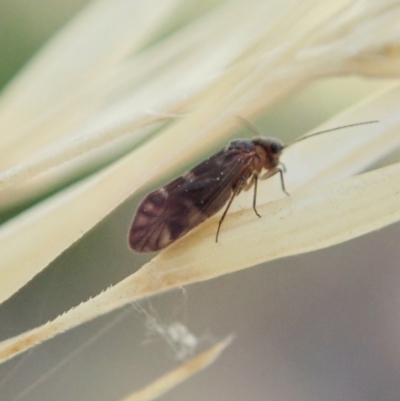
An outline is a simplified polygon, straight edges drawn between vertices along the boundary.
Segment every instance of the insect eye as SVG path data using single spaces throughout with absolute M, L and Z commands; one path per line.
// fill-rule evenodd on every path
M 273 142 L 270 145 L 270 149 L 271 153 L 276 154 L 280 153 L 282 151 L 282 147 L 279 143 Z

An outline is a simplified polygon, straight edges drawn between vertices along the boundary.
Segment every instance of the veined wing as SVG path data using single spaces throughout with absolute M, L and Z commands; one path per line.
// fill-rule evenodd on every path
M 228 146 L 228 147 L 196 166 L 186 174 L 174 180 L 162 188 L 151 193 L 143 200 L 138 209 L 131 227 L 129 241 L 131 248 L 139 252 L 151 252 L 159 250 L 167 246 L 181 237 L 193 228 L 220 210 L 229 199 L 237 182 L 242 176 L 254 155 L 253 151 L 247 147 L 246 149 Z M 248 145 L 248 141 L 243 141 Z

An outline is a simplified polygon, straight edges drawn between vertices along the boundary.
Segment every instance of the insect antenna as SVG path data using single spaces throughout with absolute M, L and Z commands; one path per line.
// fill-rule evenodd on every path
M 293 144 L 304 140 L 318 135 L 327 133 L 347 128 L 370 124 L 377 123 L 380 121 L 378 120 L 371 120 L 373 121 L 368 121 L 362 122 L 346 125 L 341 126 L 313 133 L 307 136 L 304 136 L 299 138 L 287 145 L 284 145 L 285 149 Z M 256 126 L 249 121 L 240 116 L 236 116 L 241 122 L 244 125 L 256 134 L 260 136 L 264 135 Z
M 357 126 L 370 124 L 377 123 L 380 121 L 378 120 L 371 120 L 373 121 L 369 121 L 351 124 L 337 127 L 317 132 L 311 134 L 307 136 L 301 137 L 298 139 L 285 146 L 286 147 L 290 146 L 293 144 L 318 135 L 335 131 L 347 128 L 349 128 Z

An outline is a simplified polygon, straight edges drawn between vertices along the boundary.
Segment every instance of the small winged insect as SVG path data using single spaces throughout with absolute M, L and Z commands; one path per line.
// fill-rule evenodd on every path
M 177 178 L 163 187 L 152 192 L 144 198 L 137 211 L 131 226 L 129 237 L 130 248 L 138 252 L 153 252 L 163 249 L 183 236 L 195 227 L 218 212 L 227 204 L 219 222 L 216 234 L 217 243 L 220 229 L 225 217 L 234 198 L 241 192 L 254 187 L 253 206 L 256 215 L 260 217 L 256 208 L 256 199 L 258 179 L 264 180 L 279 173 L 282 190 L 288 195 L 285 187 L 284 178 L 285 169 L 279 159 L 285 146 L 278 138 L 262 136 L 257 128 L 247 121 L 240 118 L 246 126 L 259 135 L 252 140 L 242 139 L 233 140 L 223 149 L 199 164 L 182 176 Z M 319 134 L 359 125 L 373 123 L 378 121 L 369 121 L 335 128 L 315 133 L 301 138 L 295 142 L 306 139 Z

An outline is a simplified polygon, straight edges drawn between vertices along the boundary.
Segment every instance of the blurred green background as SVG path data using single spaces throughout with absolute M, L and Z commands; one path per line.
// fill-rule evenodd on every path
M 23 66 L 47 40 L 53 34 L 67 21 L 85 5 L 90 1 L 84 0 L 58 0 L 54 1 L 44 0 L 1 0 L 0 5 L 0 88 L 2 88 Z

